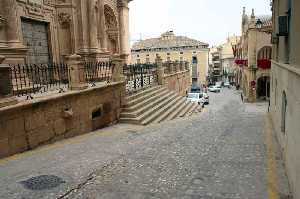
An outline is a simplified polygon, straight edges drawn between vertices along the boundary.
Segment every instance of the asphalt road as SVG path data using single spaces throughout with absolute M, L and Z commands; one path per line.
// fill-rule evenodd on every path
M 223 89 L 221 93 L 210 93 L 210 105 L 205 108 L 204 112 L 187 118 L 183 118 L 160 124 L 143 127 L 120 124 L 99 131 L 46 146 L 23 154 L 0 160 L 0 199 L 32 199 L 57 198 L 80 199 L 195 199 L 274 199 L 272 193 L 282 196 L 289 195 L 287 183 L 280 156 L 276 151 L 276 143 L 270 143 L 265 128 L 267 106 L 263 103 L 253 104 L 245 104 L 241 102 L 239 93 L 235 90 Z M 269 164 L 273 159 L 276 163 L 275 169 Z

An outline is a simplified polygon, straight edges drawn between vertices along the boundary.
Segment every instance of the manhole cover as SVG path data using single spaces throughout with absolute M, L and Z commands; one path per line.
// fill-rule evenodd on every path
M 65 182 L 64 180 L 56 176 L 52 175 L 43 175 L 39 176 L 33 177 L 25 181 L 20 182 L 26 189 L 35 190 L 40 190 L 51 189 L 56 187 Z

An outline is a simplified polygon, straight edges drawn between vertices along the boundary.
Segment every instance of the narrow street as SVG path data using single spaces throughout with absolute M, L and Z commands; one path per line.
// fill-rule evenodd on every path
M 287 181 L 281 162 L 280 156 L 276 151 L 276 144 L 269 133 L 270 129 L 265 124 L 268 120 L 266 116 L 267 108 L 267 103 L 243 104 L 240 98 L 240 93 L 235 90 L 223 89 L 221 93 L 210 93 L 210 105 L 200 114 L 160 124 L 143 127 L 120 124 L 100 130 L 96 132 L 66 140 L 2 160 L 0 160 L 0 198 L 7 199 L 58 198 L 81 199 L 191 199 L 250 199 L 283 198 L 288 195 Z M 45 179 L 36 177 L 44 175 Z

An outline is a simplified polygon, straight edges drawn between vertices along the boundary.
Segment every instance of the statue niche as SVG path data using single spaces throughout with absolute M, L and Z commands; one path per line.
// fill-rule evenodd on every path
M 107 45 L 108 51 L 112 54 L 118 54 L 119 52 L 118 43 L 119 45 L 119 32 L 117 20 L 113 10 L 107 5 L 105 5 L 104 8 L 105 18 L 105 22 L 107 37 Z

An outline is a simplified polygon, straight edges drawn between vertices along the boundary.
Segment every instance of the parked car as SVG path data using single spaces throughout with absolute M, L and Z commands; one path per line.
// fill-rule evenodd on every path
M 201 104 L 203 108 L 204 105 L 204 102 L 203 93 L 188 93 L 187 98 L 188 101 L 198 103 L 200 106 Z
M 220 87 L 215 85 L 216 86 L 210 86 L 208 89 L 208 91 L 213 92 L 220 92 L 221 91 Z
M 202 91 L 201 87 L 197 86 L 192 85 L 194 86 L 191 87 L 190 93 L 201 93 Z
M 224 87 L 230 88 L 231 86 L 229 82 L 225 82 L 224 85 Z
M 222 84 L 224 83 L 220 82 L 216 82 L 215 85 L 216 86 L 221 89 L 222 88 Z

